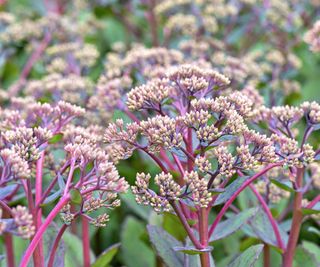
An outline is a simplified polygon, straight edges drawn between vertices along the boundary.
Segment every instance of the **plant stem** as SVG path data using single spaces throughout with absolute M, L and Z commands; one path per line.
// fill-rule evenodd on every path
M 14 255 L 13 244 L 12 235 L 8 233 L 5 233 L 4 236 L 4 240 L 6 249 L 6 253 L 7 267 L 14 267 L 15 265 L 14 259 Z
M 208 247 L 208 213 L 206 208 L 201 208 L 199 212 L 199 233 L 201 245 L 204 247 Z M 201 266 L 204 267 L 210 267 L 210 252 L 207 252 L 200 254 Z
M 202 249 L 204 248 L 201 243 L 197 240 L 193 233 L 193 232 L 188 223 L 182 212 L 178 206 L 174 201 L 170 201 L 170 203 L 177 215 L 184 227 L 190 239 L 193 243 L 196 248 L 198 249 Z
M 42 210 L 40 206 L 40 202 L 42 198 L 42 187 L 43 173 L 44 157 L 45 155 L 43 150 L 40 154 L 40 158 L 37 160 L 36 165 L 36 170 L 35 191 L 35 206 L 39 206 L 39 209 L 35 209 L 35 213 L 36 219 L 35 217 L 36 223 L 35 222 L 36 231 L 41 226 L 42 222 Z M 36 253 L 34 254 L 38 255 L 39 259 L 40 266 L 44 266 L 44 259 L 43 248 L 42 239 L 40 239 L 39 243 L 36 249 Z
M 276 237 L 277 242 L 280 249 L 285 250 L 285 247 L 282 239 L 281 236 L 277 223 L 273 217 L 271 212 L 267 204 L 263 198 L 252 184 L 249 185 L 250 188 L 256 196 L 264 210 L 270 222 L 273 229 L 274 233 Z
M 83 253 L 83 259 L 84 267 L 90 267 L 90 245 L 89 226 L 89 222 L 87 218 L 83 216 L 82 217 L 82 235 Z
M 75 159 L 72 159 L 70 164 L 70 168 L 67 180 L 64 191 L 63 195 L 66 195 L 69 189 L 69 187 L 71 183 L 73 176 L 73 175 L 75 168 Z
M 320 200 L 320 195 L 319 195 L 311 201 L 307 206 L 308 209 L 312 209 Z
M 20 92 L 21 88 L 21 87 L 26 80 L 33 67 L 33 66 L 36 62 L 41 56 L 50 42 L 52 37 L 50 32 L 47 32 L 44 37 L 40 44 L 38 46 L 33 52 L 26 63 L 16 84 L 11 87 L 8 92 L 10 96 L 11 97 L 15 96 Z
M 192 155 L 193 153 L 193 146 L 192 129 L 190 128 L 188 128 L 187 139 L 187 144 L 186 149 L 187 147 L 187 152 Z M 188 170 L 189 172 L 192 171 L 193 167 L 193 163 L 192 159 L 188 157 Z
M 149 23 L 151 31 L 152 42 L 153 46 L 158 46 L 159 44 L 157 30 L 157 21 L 156 16 L 154 10 L 154 9 L 156 5 L 156 0 L 149 0 L 149 2 L 147 16 Z
M 264 243 L 263 254 L 263 266 L 266 267 L 271 267 L 270 258 L 270 249 L 269 245 L 265 244 Z
M 28 247 L 20 263 L 20 267 L 27 267 L 29 261 L 35 249 L 46 230 L 49 226 L 50 224 L 63 207 L 70 201 L 70 197 L 69 193 L 65 195 L 64 195 L 53 209 L 49 214 L 45 220 L 36 233 Z
M 287 246 L 286 251 L 283 256 L 283 267 L 292 267 L 295 250 L 298 240 L 301 226 L 303 217 L 301 206 L 303 195 L 303 193 L 298 190 L 302 188 L 304 172 L 304 168 L 298 168 L 297 171 L 296 183 L 298 191 L 295 193 L 293 207 L 293 217 L 290 232 L 289 238 Z
M 253 176 L 244 182 L 230 198 L 224 205 L 220 212 L 218 214 L 216 218 L 211 226 L 209 230 L 209 238 L 213 233 L 215 229 L 229 207 L 240 193 L 248 186 L 257 179 L 261 176 L 263 175 L 271 169 L 275 167 L 280 166 L 284 163 L 283 162 L 280 162 L 276 163 L 270 164 L 265 168 L 260 171 Z
M 64 233 L 68 226 L 67 224 L 63 224 L 63 225 L 60 229 L 54 242 L 51 248 L 49 259 L 47 267 L 53 267 L 55 255 L 60 241 Z
M 12 235 L 9 233 L 4 233 L 4 239 L 6 251 L 6 255 L 7 265 L 9 267 L 15 267 L 14 257 L 14 253 Z M 5 208 L 3 211 L 3 217 L 5 218 L 9 218 L 11 215 L 11 211 L 9 207 L 5 204 Z M 8 207 L 9 211 L 7 209 Z

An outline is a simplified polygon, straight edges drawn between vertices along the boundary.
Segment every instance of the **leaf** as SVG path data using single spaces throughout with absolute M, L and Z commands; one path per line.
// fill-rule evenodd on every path
M 278 244 L 273 229 L 267 216 L 263 210 L 262 209 L 258 209 L 257 213 L 254 215 L 252 219 L 250 219 L 250 225 L 244 225 L 243 230 L 249 235 L 255 237 L 265 242 L 266 243 L 276 247 L 278 247 Z M 283 240 L 284 244 L 286 244 L 288 239 L 288 235 L 278 224 L 278 226 L 282 240 Z
M 7 185 L 4 187 L 0 188 L 0 200 L 3 200 L 4 199 L 12 193 L 14 193 L 12 192 L 16 189 L 17 185 L 13 184 L 9 184 L 11 185 Z
M 185 266 L 184 261 L 185 257 L 182 252 L 174 251 L 173 247 L 183 247 L 183 244 L 168 233 L 159 227 L 151 225 L 148 225 L 147 228 L 149 235 L 150 240 L 154 247 L 157 253 L 168 267 L 181 267 Z M 199 260 L 199 256 L 187 256 L 189 259 L 189 266 L 195 267 L 200 266 Z
M 301 246 L 298 246 L 295 251 L 294 260 L 295 266 L 304 266 L 313 267 L 317 267 L 319 266 L 319 262 L 317 262 L 317 261 L 314 254 L 307 250 Z
M 220 205 L 226 202 L 237 190 L 249 177 L 247 176 L 242 176 L 244 177 L 239 177 L 229 185 L 225 188 L 225 192 L 222 192 L 217 198 L 214 204 L 214 206 Z
M 302 211 L 304 215 L 315 214 L 319 214 L 320 212 L 320 202 L 317 202 L 319 203 L 315 203 L 317 204 L 313 206 L 312 209 L 304 208 L 302 208 Z
M 151 208 L 150 207 L 138 205 L 135 200 L 135 198 L 132 192 L 130 191 L 129 190 L 126 194 L 122 194 L 120 197 L 121 199 L 130 209 L 132 211 L 141 218 L 147 221 L 149 217 L 151 210 Z
M 82 202 L 82 197 L 80 191 L 78 189 L 74 189 L 74 188 L 70 190 L 71 202 L 74 204 L 78 204 L 79 206 Z
M 210 242 L 212 242 L 226 237 L 230 235 L 239 229 L 251 218 L 257 213 L 258 209 L 256 208 L 251 208 L 253 209 L 246 210 L 236 215 L 235 215 L 228 219 L 220 223 L 219 223 L 217 227 L 213 233 L 209 241 Z
M 61 194 L 61 190 L 59 188 L 59 190 L 55 192 L 46 198 L 44 201 L 40 206 L 43 207 L 55 201 Z
M 142 237 L 145 232 L 145 228 L 144 224 L 140 221 L 130 216 L 126 218 L 126 220 L 122 226 L 121 237 L 121 242 L 122 246 L 121 247 L 123 262 L 125 266 L 132 267 L 146 267 L 155 266 L 155 260 L 156 262 L 155 256 L 151 248 L 145 244 L 145 243 L 142 239 Z
M 271 182 L 272 183 L 278 187 L 284 190 L 289 192 L 293 193 L 296 191 L 290 186 L 291 184 L 288 180 L 285 184 L 285 182 L 281 182 L 277 180 L 273 179 L 270 180 Z
M 176 215 L 169 213 L 167 213 L 167 212 L 163 214 L 163 226 L 164 230 L 168 232 L 170 234 L 175 238 L 180 241 L 184 241 L 187 235 L 187 234 L 179 219 Z
M 308 241 L 303 241 L 302 243 L 302 247 L 310 253 L 312 253 L 316 258 L 316 260 L 319 264 L 320 266 L 320 249 L 319 245 L 316 244 Z
M 50 144 L 54 144 L 58 142 L 62 139 L 63 135 L 62 133 L 57 133 L 59 134 L 55 134 L 51 139 L 49 139 L 48 143 Z
M 63 191 L 64 190 L 66 185 L 65 186 L 65 182 L 62 175 L 59 173 L 57 174 L 58 180 L 58 184 L 61 191 Z
M 187 246 L 183 247 L 173 247 L 172 249 L 175 251 L 182 252 L 189 255 L 197 255 L 202 254 L 207 252 L 211 252 L 213 249 L 213 247 L 209 246 L 203 249 L 198 249 L 193 246 Z
M 117 253 L 119 249 L 120 245 L 120 243 L 118 243 L 110 247 L 102 253 L 92 265 L 92 267 L 107 267 L 110 262 L 111 262 L 113 258 Z
M 63 240 L 65 244 L 66 247 L 65 252 L 65 267 L 82 266 L 83 266 L 83 260 L 82 243 L 81 239 L 75 235 L 67 231 L 66 231 L 63 236 Z M 94 260 L 94 255 L 90 249 L 90 258 Z
M 252 246 L 247 249 L 242 253 L 235 259 L 230 263 L 226 266 L 231 267 L 250 267 L 254 266 L 254 264 L 258 259 L 263 249 L 264 245 L 259 244 L 259 245 Z

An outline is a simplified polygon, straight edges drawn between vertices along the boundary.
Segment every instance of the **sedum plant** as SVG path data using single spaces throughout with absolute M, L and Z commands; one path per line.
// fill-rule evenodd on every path
M 104 138 L 111 147 L 111 156 L 125 160 L 136 150 L 146 154 L 157 164 L 161 171 L 154 178 L 148 173 L 137 173 L 135 184 L 131 188 L 138 204 L 150 206 L 159 214 L 169 212 L 178 217 L 187 234 L 184 247 L 173 247 L 173 250 L 200 254 L 201 266 L 212 266 L 214 257 L 210 243 L 215 240 L 215 236 L 225 235 L 216 231 L 232 232 L 232 224 L 227 224 L 232 219 L 223 220 L 229 209 L 233 210 L 236 216 L 243 215 L 249 222 L 252 218 L 244 216 L 249 211 L 240 211 L 232 204 L 240 193 L 248 187 L 252 191 L 261 207 L 260 215 L 265 217 L 272 230 L 271 234 L 276 238 L 274 243 L 262 236 L 258 236 L 267 248 L 270 245 L 277 247 L 283 257 L 283 266 L 292 266 L 299 233 L 303 218 L 304 209 L 316 214 L 319 197 L 309 200 L 303 198 L 312 187 L 317 187 L 318 177 L 308 173 L 314 168 L 318 153 L 307 141 L 320 122 L 318 116 L 320 105 L 315 102 L 306 102 L 297 107 L 286 106 L 264 107 L 262 98 L 258 94 L 246 88 L 241 91 L 226 90 L 231 81 L 225 76 L 210 69 L 199 68 L 194 65 L 183 65 L 170 69 L 165 75 L 151 79 L 147 83 L 132 89 L 127 95 L 126 105 L 133 111 L 131 123 L 126 124 L 120 119 L 107 128 Z M 271 211 L 272 203 L 277 202 L 283 198 L 293 198 L 293 206 L 281 212 L 293 212 L 293 218 L 288 233 L 282 229 Z M 302 140 L 296 140 L 296 123 L 302 119 L 306 120 Z M 150 186 L 152 179 L 157 189 Z
M 0 1 L 0 265 L 5 266 L 102 266 L 166 266 L 170 267 L 253 266 L 270 266 L 296 267 L 305 265 L 318 266 L 319 262 L 320 178 L 319 145 L 320 104 L 316 102 L 310 84 L 318 81 L 315 72 L 320 49 L 319 22 L 313 22 L 319 12 L 319 1 L 201 0 L 82 1 L 36 1 L 22 11 L 25 1 Z

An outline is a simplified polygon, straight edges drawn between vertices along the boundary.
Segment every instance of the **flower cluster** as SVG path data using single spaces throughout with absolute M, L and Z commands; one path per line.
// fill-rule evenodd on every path
M 33 221 L 32 216 L 28 211 L 26 207 L 20 206 L 16 207 L 12 209 L 12 214 L 14 221 L 15 224 L 17 228 L 18 235 L 25 239 L 27 239 L 33 236 L 35 232 L 35 226 L 33 225 Z
M 310 50 L 314 52 L 319 52 L 320 50 L 320 36 L 319 38 L 320 32 L 320 21 L 317 21 L 313 26 L 313 28 L 308 31 L 307 32 L 304 37 L 305 42 L 310 45 Z

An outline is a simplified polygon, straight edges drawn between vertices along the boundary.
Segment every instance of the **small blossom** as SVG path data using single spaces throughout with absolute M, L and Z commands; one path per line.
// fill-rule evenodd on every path
M 211 194 L 207 189 L 207 182 L 203 177 L 201 180 L 197 172 L 191 171 L 193 172 L 186 172 L 184 178 L 184 179 L 186 183 L 189 187 L 191 192 L 192 198 L 195 204 L 195 205 L 199 205 L 200 207 L 204 208 L 208 207 L 209 204 L 212 199 L 212 195 Z
M 319 52 L 320 50 L 320 21 L 317 21 L 313 26 L 313 28 L 306 32 L 306 33 L 304 36 L 304 41 L 308 44 L 310 45 L 310 50 L 314 52 Z
M 208 159 L 206 157 L 200 156 L 195 159 L 195 164 L 201 172 L 207 172 L 211 170 L 212 166 Z
M 35 232 L 35 226 L 33 225 L 33 221 L 32 216 L 28 211 L 26 207 L 20 206 L 18 206 L 12 209 L 12 215 L 14 219 L 15 225 L 16 223 L 18 233 L 22 238 L 27 239 L 33 236 Z

